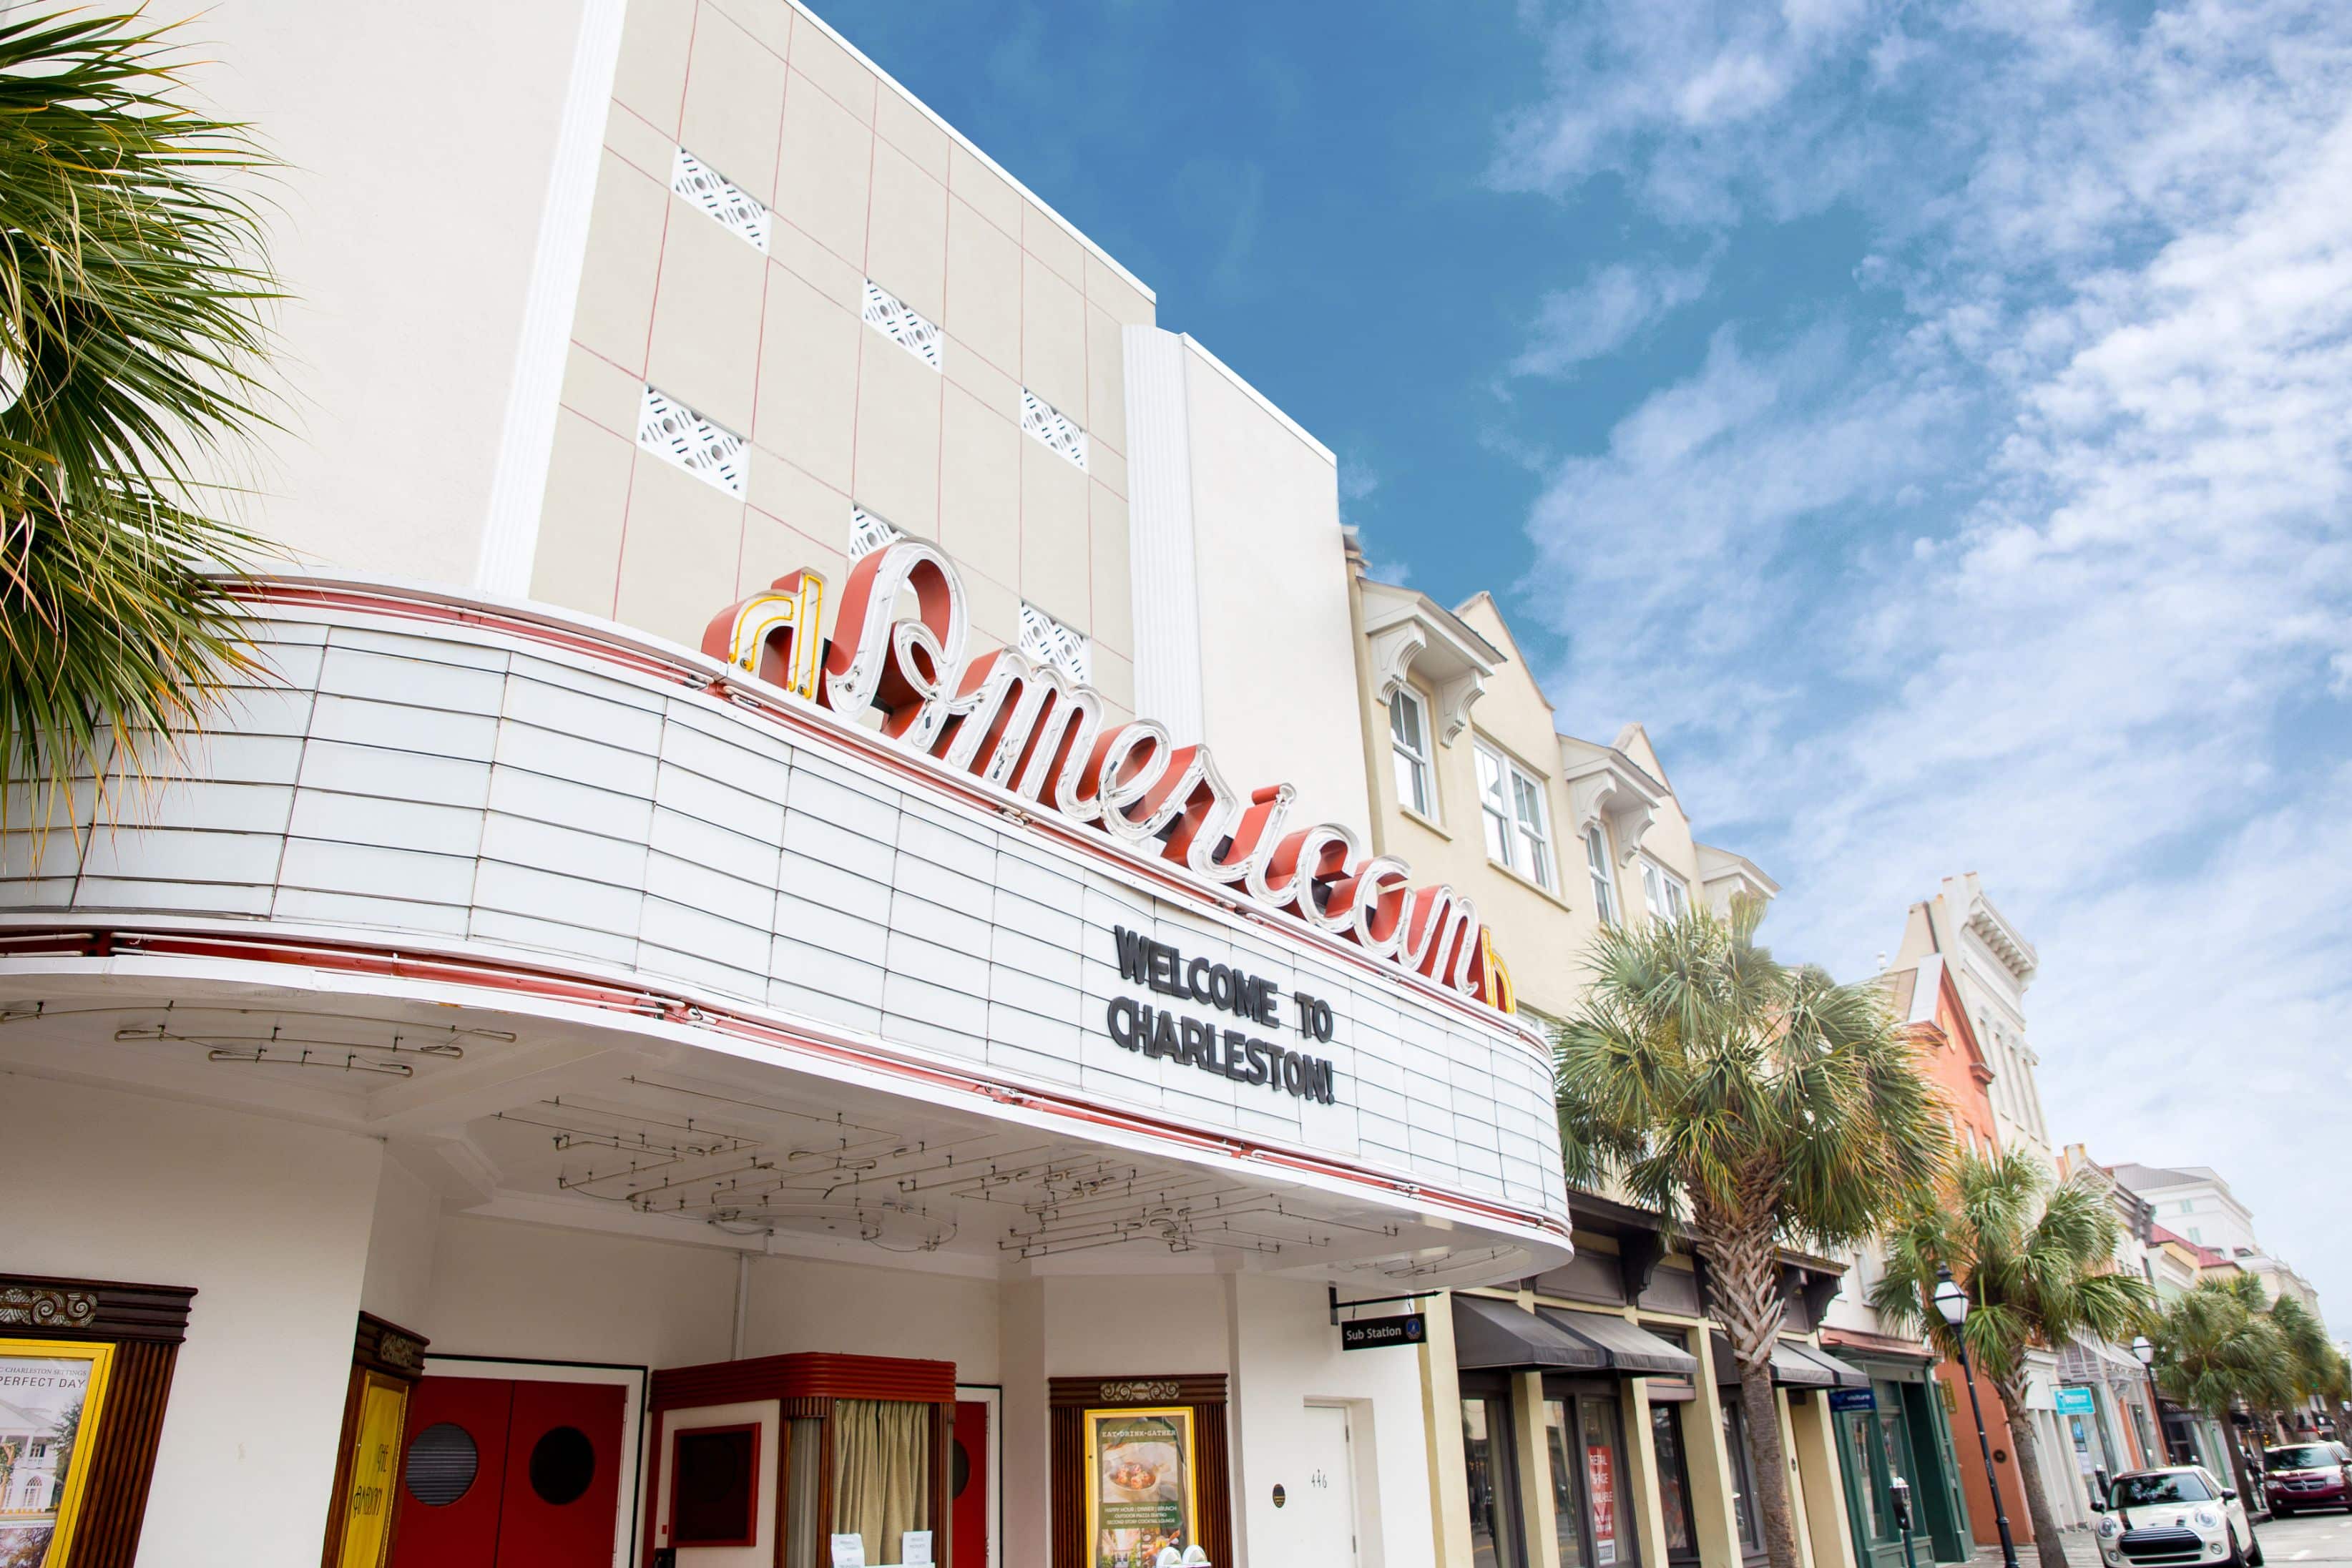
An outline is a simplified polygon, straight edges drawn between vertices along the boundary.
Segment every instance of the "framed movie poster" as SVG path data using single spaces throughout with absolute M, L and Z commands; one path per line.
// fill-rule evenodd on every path
M 112 1344 L 59 1340 L 0 1338 L 0 1568 L 63 1568 L 85 1505 L 91 1467 L 87 1461 L 101 1416 L 116 1346 Z
M 1088 1409 L 1083 1415 L 1088 1568 L 1150 1568 L 1163 1547 L 1186 1548 L 1199 1541 L 1199 1479 L 1193 1409 L 1183 1406 Z

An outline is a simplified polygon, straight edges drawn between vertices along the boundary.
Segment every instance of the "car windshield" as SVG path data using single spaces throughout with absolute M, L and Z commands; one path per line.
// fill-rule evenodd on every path
M 2338 1463 L 2329 1449 L 2318 1445 L 2304 1445 L 2266 1450 L 2264 1459 L 2266 1468 L 2273 1469 L 2294 1469 L 2329 1468 Z
M 2194 1472 L 2165 1472 L 2125 1475 L 2113 1483 L 2110 1500 L 2114 1507 L 2125 1508 L 2179 1503 L 2196 1503 L 2214 1500 L 2214 1494 Z

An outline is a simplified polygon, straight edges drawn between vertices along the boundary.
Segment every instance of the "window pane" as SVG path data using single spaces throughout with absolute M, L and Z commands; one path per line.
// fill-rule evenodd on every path
M 1586 844 L 1596 915 L 1604 923 L 1615 923 L 1618 917 L 1611 857 L 1606 832 L 1600 824 L 1596 823 L 1587 830 Z
M 1723 1411 L 1724 1436 L 1731 1457 L 1737 1529 L 1745 1552 L 1760 1552 L 1763 1546 L 1757 1510 L 1752 1501 L 1755 1487 L 1746 1440 L 1745 1409 L 1736 1405 L 1727 1405 Z
M 1420 703 L 1415 696 L 1401 689 L 1391 698 L 1390 707 L 1392 740 L 1418 755 L 1424 752 Z
M 1682 1448 L 1680 1404 L 1658 1404 L 1651 1407 L 1654 1443 L 1664 1525 L 1665 1545 L 1670 1555 L 1694 1555 L 1696 1551 L 1688 1492 L 1687 1469 Z
M 1617 1568 L 1634 1560 L 1632 1522 L 1623 1490 L 1623 1468 L 1618 1448 L 1613 1405 L 1610 1402 L 1588 1397 L 1579 1401 L 1581 1418 L 1583 1479 L 1588 1497 L 1593 1548 L 1593 1568 Z
M 1584 1568 L 1583 1511 L 1578 1486 L 1579 1472 L 1570 1436 L 1567 1400 L 1555 1399 L 1545 1402 L 1547 1441 L 1549 1454 L 1556 1532 L 1562 1568 Z
M 1401 804 L 1424 816 L 1429 814 L 1425 767 L 1422 762 L 1399 745 L 1392 752 L 1397 794 Z
M 1506 1400 L 1465 1395 L 1462 1403 L 1474 1568 L 1518 1568 L 1520 1559 L 1511 1489 L 1514 1473 L 1510 1461 L 1511 1425 Z
M 1687 912 L 1687 899 L 1685 888 L 1678 880 L 1669 879 L 1667 883 L 1667 893 L 1670 916 L 1678 921 Z
M 1548 889 L 1552 887 L 1552 869 L 1540 782 L 1513 768 L 1511 775 L 1514 806 L 1518 828 L 1519 848 L 1528 875 Z

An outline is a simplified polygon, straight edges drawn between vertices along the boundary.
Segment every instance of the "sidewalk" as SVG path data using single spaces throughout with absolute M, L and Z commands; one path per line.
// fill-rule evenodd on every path
M 2071 1568 L 2099 1568 L 2099 1559 L 2094 1537 L 2089 1530 L 2069 1530 L 2060 1533 Z M 1969 1568 L 2002 1568 L 2001 1549 L 1996 1544 L 1989 1547 L 1979 1547 L 1970 1560 Z M 2037 1548 L 2031 1543 L 2021 1543 L 2018 1548 L 2019 1568 L 2036 1568 L 2038 1562 Z

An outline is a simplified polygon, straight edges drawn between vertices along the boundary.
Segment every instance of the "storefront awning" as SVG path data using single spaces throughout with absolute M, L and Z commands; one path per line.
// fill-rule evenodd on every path
M 1868 1388 L 1873 1380 L 1866 1373 L 1824 1350 L 1806 1345 L 1789 1345 L 1784 1347 L 1806 1360 L 1821 1364 L 1829 1371 L 1834 1380 L 1833 1386 L 1844 1388 Z
M 1869 1378 L 1842 1363 L 1836 1363 L 1836 1372 L 1827 1363 L 1834 1360 L 1782 1340 L 1774 1345 L 1771 1357 L 1772 1384 L 1777 1387 L 1827 1389 L 1835 1386 L 1867 1386 Z M 1718 1331 L 1711 1335 L 1716 1373 L 1720 1385 L 1735 1384 L 1739 1381 L 1738 1368 L 1729 1339 Z M 1840 1371 L 1860 1381 L 1850 1384 L 1841 1382 Z
M 1452 1299 L 1458 1370 L 1554 1370 L 1592 1373 L 1608 1371 L 1607 1352 L 1594 1342 L 1567 1331 L 1548 1318 L 1505 1301 L 1456 1294 Z
M 1538 1315 L 1597 1347 L 1606 1356 L 1608 1368 L 1619 1376 L 1694 1375 L 1698 1368 L 1695 1358 L 1678 1347 L 1622 1318 L 1598 1313 L 1572 1312 L 1538 1309 Z

